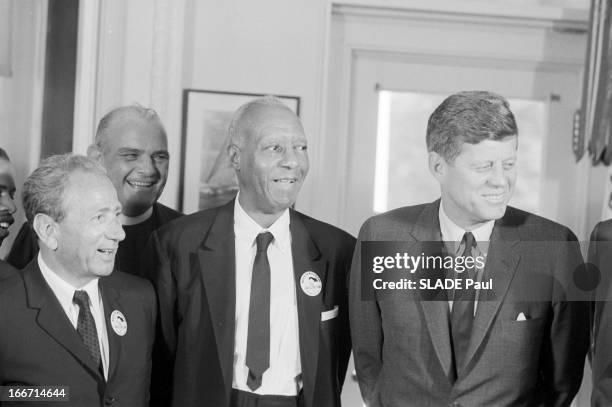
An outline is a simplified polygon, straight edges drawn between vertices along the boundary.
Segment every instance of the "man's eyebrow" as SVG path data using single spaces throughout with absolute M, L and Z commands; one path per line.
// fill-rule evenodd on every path
M 123 147 L 121 148 L 119 148 L 118 151 L 120 153 L 142 153 L 143 151 L 143 150 L 135 148 Z
M 108 212 L 121 212 L 122 209 L 120 205 L 118 206 L 113 206 L 115 207 L 110 206 L 106 206 L 99 208 L 95 209 L 95 212 L 96 214 Z
M 169 155 L 169 154 L 168 150 L 157 150 L 152 153 L 153 155 L 158 154 L 162 154 Z

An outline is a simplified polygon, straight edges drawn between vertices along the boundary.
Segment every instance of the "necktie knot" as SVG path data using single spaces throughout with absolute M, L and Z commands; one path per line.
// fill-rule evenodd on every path
M 82 310 L 85 307 L 89 307 L 90 302 L 89 297 L 87 292 L 83 290 L 75 290 L 73 298 L 73 302 L 79 306 Z
M 263 251 L 265 252 L 270 244 L 274 238 L 273 234 L 270 232 L 264 232 L 259 234 L 258 234 L 256 238 L 257 250 L 259 252 Z

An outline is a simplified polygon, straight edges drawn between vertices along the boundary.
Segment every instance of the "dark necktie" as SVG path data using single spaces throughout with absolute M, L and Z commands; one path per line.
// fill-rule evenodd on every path
M 270 357 L 270 269 L 267 253 L 267 249 L 274 237 L 269 231 L 258 235 L 256 239 L 257 247 L 257 252 L 254 260 L 251 285 L 246 361 L 249 372 L 247 384 L 253 392 L 261 386 L 263 373 L 268 369 Z
M 454 291 L 453 303 L 451 315 L 451 330 L 454 359 L 454 365 L 457 373 L 460 371 L 464 364 L 472 330 L 474 315 L 475 290 L 471 287 L 466 290 L 465 283 L 467 278 L 474 278 L 473 274 L 473 270 L 467 269 L 459 273 L 459 277 L 462 281 L 462 288 Z M 471 232 L 465 232 L 461 243 L 464 247 L 462 255 L 464 258 L 468 256 L 473 256 L 472 252 L 476 245 L 475 238 Z
M 90 301 L 87 292 L 82 290 L 78 290 L 74 292 L 73 302 L 79 306 L 79 310 L 77 326 L 77 331 L 85 346 L 97 367 L 102 371 L 101 366 L 101 357 L 99 344 L 99 340 L 94 319 L 90 309 Z

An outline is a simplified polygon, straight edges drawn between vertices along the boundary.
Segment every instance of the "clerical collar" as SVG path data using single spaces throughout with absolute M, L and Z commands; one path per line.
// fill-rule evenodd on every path
M 145 221 L 151 217 L 153 211 L 153 207 L 150 207 L 149 209 L 140 215 L 134 217 L 130 217 L 123 214 L 124 213 L 120 214 L 120 220 L 121 224 L 125 226 L 134 225 L 141 223 Z

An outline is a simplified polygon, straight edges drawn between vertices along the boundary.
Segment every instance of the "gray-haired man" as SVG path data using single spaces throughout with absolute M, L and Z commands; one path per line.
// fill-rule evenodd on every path
M 75 155 L 50 156 L 28 177 L 23 188 L 23 201 L 27 219 L 38 238 L 40 250 L 37 256 L 23 271 L 3 281 L 0 290 L 0 386 L 63 386 L 64 390 L 56 387 L 57 405 L 76 406 L 111 405 L 137 407 L 147 407 L 151 367 L 151 358 L 156 318 L 156 298 L 151 284 L 144 279 L 113 270 L 118 244 L 126 237 L 120 223 L 121 207 L 117 194 L 103 167 L 87 157 Z

